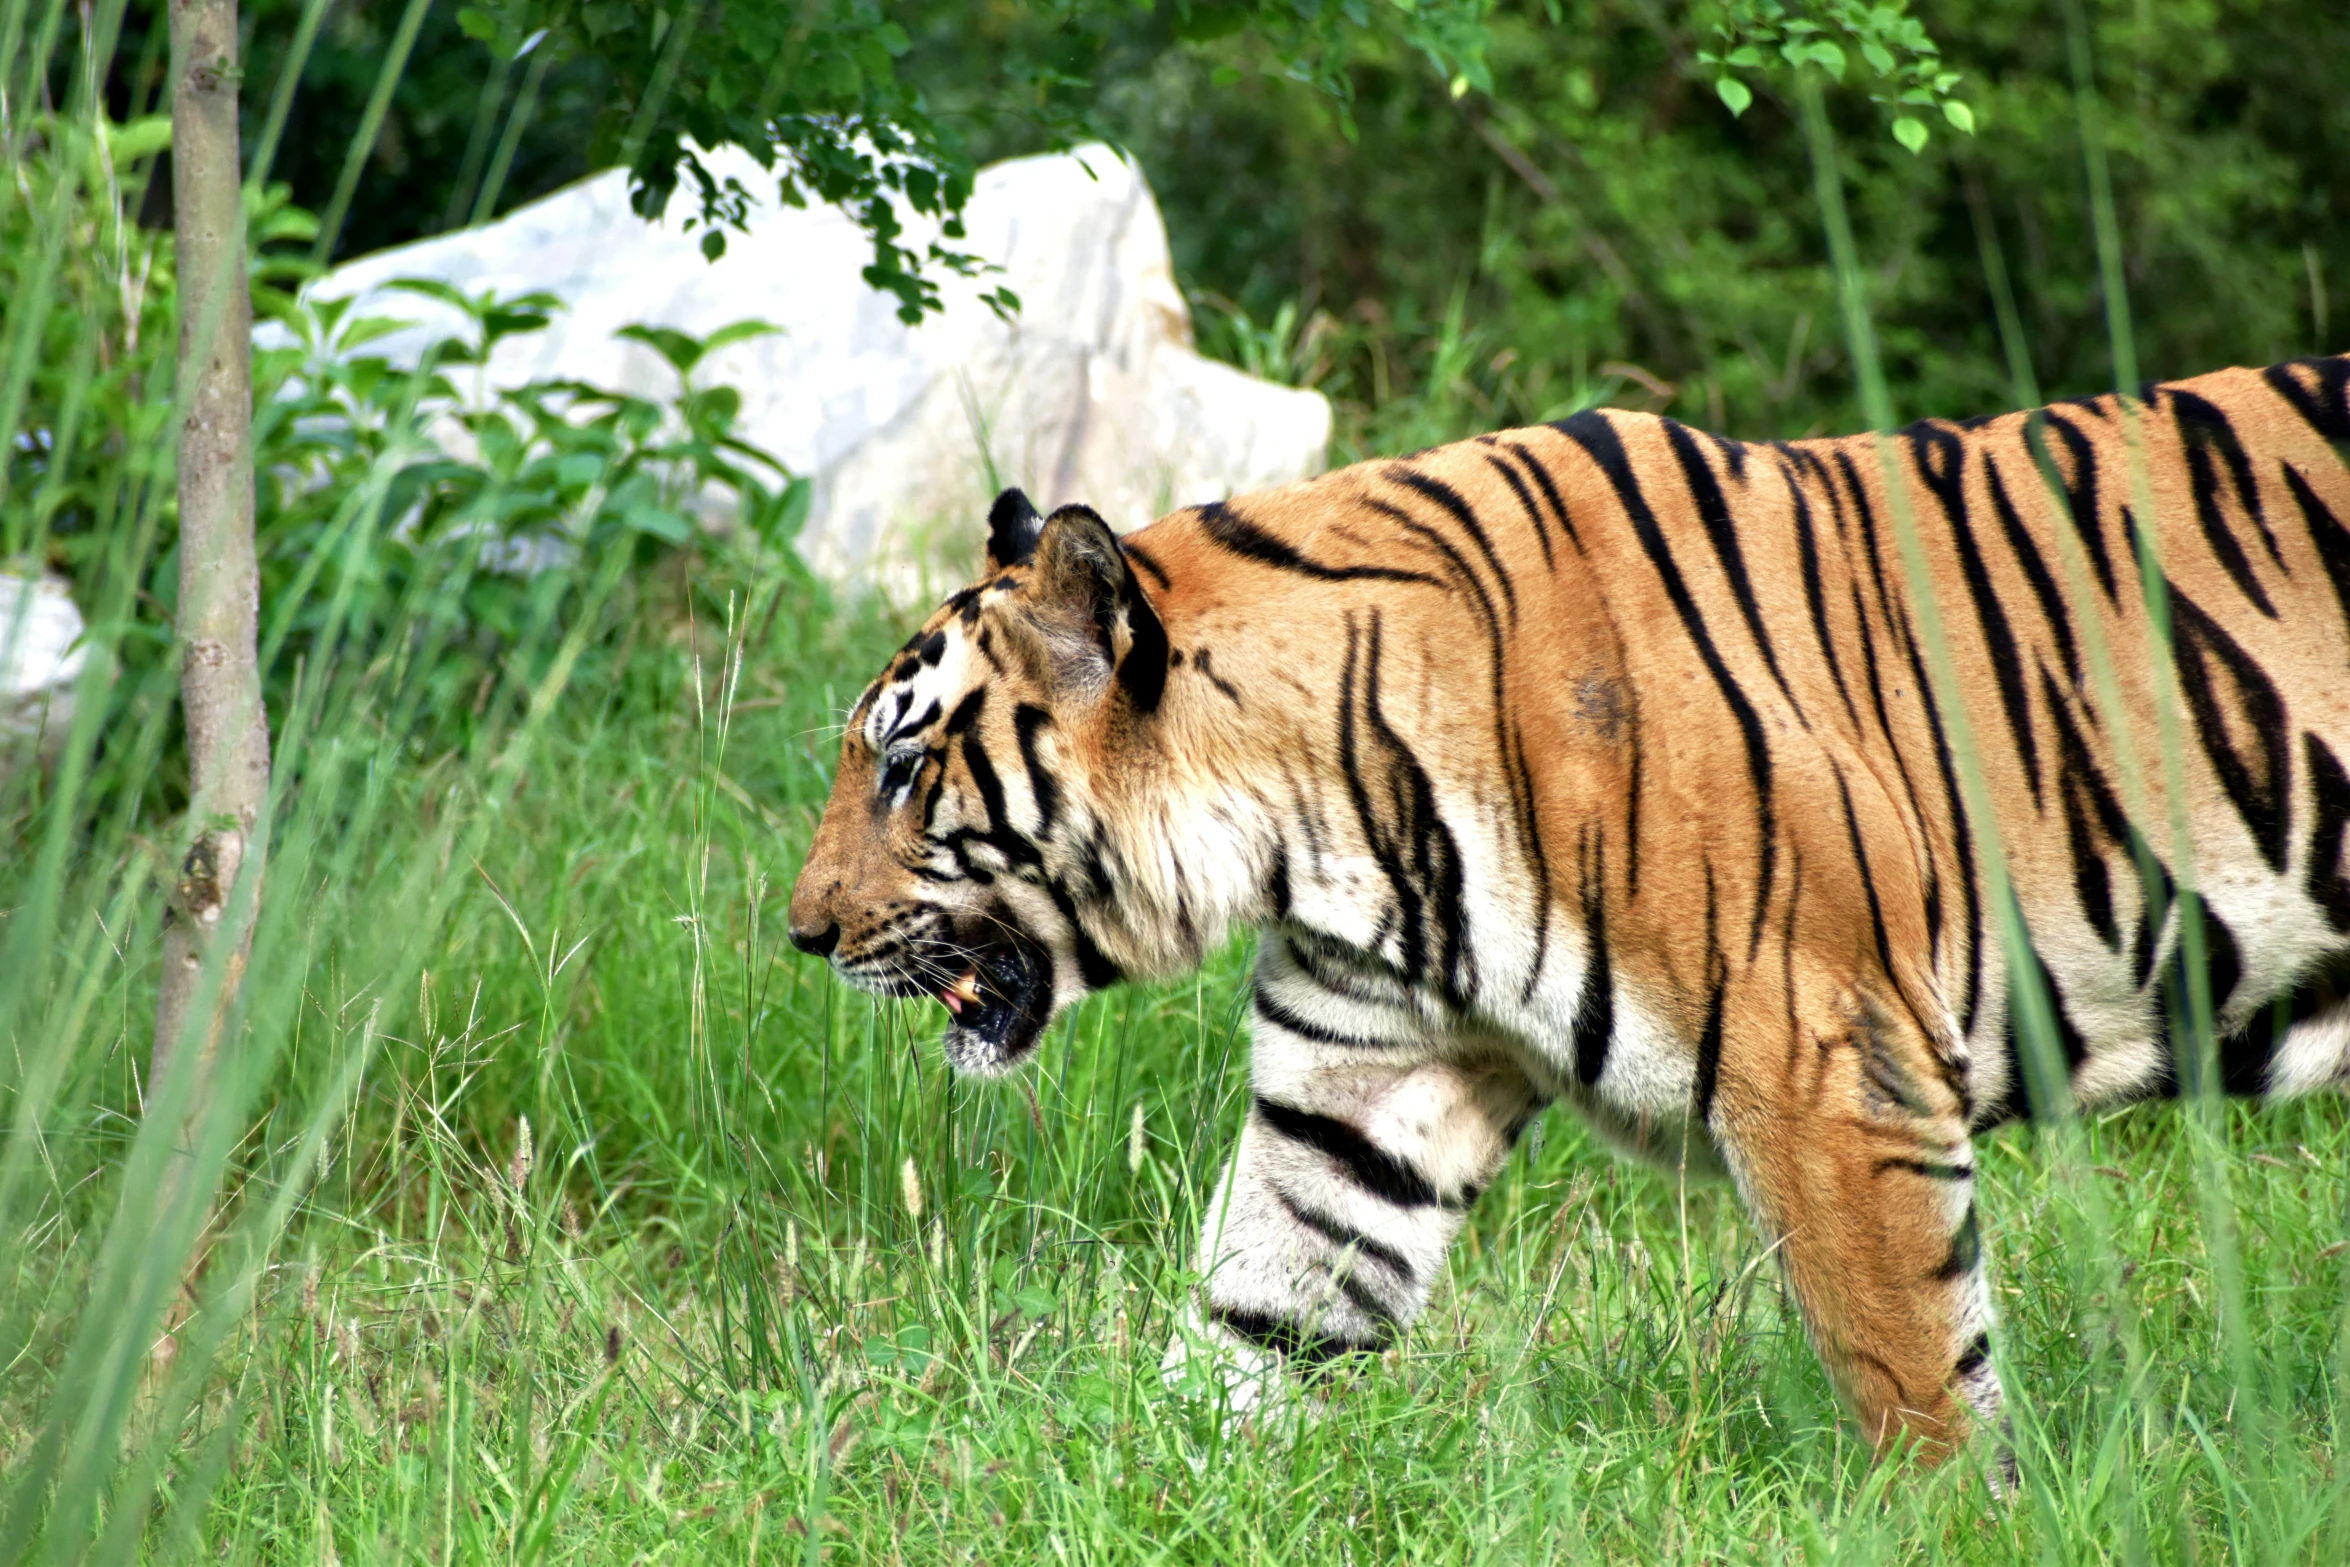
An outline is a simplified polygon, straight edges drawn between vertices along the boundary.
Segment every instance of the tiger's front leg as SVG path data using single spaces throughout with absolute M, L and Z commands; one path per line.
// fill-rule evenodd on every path
M 1405 995 L 1373 974 L 1346 970 L 1269 934 L 1257 975 L 1251 1068 L 1253 1100 L 1237 1151 L 1210 1200 L 1197 1257 L 1202 1286 L 1195 1317 L 1178 1331 L 1166 1358 L 1170 1376 L 1202 1353 L 1241 1410 L 1280 1385 L 1280 1370 L 1306 1370 L 1348 1352 L 1375 1351 L 1395 1341 L 1423 1308 L 1466 1213 L 1543 1100 L 1515 1066 L 1461 1051 L 1460 1042 L 1429 1028 Z

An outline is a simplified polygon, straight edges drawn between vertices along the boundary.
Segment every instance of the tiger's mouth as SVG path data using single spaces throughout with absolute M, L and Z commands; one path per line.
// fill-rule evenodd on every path
M 965 967 L 953 982 L 934 993 L 951 1018 L 942 1044 L 950 1064 L 960 1071 L 981 1075 L 1003 1072 L 1029 1055 L 1053 1011 L 1052 963 L 1048 953 L 1023 937 L 1014 934 L 989 945 L 965 949 Z

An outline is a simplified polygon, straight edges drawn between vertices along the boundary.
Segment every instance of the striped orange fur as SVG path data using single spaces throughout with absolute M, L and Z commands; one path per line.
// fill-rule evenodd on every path
M 2011 973 L 2034 975 L 2054 1003 L 2061 1092 L 2086 1107 L 2175 1092 L 2200 1069 L 2173 1041 L 2185 1012 L 2184 911 L 2202 920 L 2221 1088 L 2275 1094 L 2341 1086 L 2350 1069 L 2350 358 L 2218 374 L 1966 424 L 1927 420 L 1888 438 L 1992 811 L 1970 811 L 1950 692 L 1938 690 L 1876 438 L 1739 444 L 1656 417 L 1599 410 L 1174 514 L 1121 540 L 1081 506 L 1040 517 L 1013 491 L 991 516 L 988 570 L 909 641 L 851 714 L 832 798 L 792 902 L 793 939 L 869 989 L 943 997 L 949 1057 L 972 1071 L 1016 1066 L 1056 1008 L 1123 975 L 1179 972 L 1244 923 L 1261 930 L 1251 1068 L 1256 1102 L 1202 1239 L 1198 1333 L 1236 1379 L 1390 1342 L 1420 1309 L 1463 1215 L 1533 1115 L 1563 1100 L 1627 1150 L 1727 1174 L 1775 1244 L 1820 1355 L 1870 1439 L 1946 1450 L 1999 1409 L 1972 1170 L 1976 1135 L 2031 1108 L 2010 1007 Z M 2007 954 L 1985 856 L 2002 845 L 2030 950 Z M 2178 768 L 2164 766 L 2163 668 L 2150 598 L 2173 632 Z

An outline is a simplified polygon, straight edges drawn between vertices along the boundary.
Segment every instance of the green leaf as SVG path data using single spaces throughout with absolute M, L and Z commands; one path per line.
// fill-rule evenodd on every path
M 1879 75 L 1888 76 L 1893 75 L 1897 66 L 1893 55 L 1878 42 L 1872 39 L 1863 41 L 1860 48 L 1864 58 Z
M 1744 69 L 1755 69 L 1763 65 L 1763 60 L 1760 51 L 1752 45 L 1743 45 L 1731 51 L 1727 58 L 1727 64 L 1733 67 Z
M 632 530 L 652 536 L 672 545 L 684 545 L 690 541 L 694 530 L 691 523 L 672 509 L 654 504 L 639 502 L 622 508 L 622 520 Z
M 1929 132 L 1925 124 L 1916 118 L 1905 115 L 1895 120 L 1892 126 L 1893 135 L 1898 142 L 1914 155 L 1921 154 L 1929 139 Z
M 736 343 L 764 336 L 782 334 L 782 328 L 766 321 L 755 319 L 745 319 L 722 326 L 703 339 L 701 351 L 704 358 Z
M 1811 61 L 1819 65 L 1840 83 L 1844 79 L 1846 67 L 1846 57 L 1842 49 L 1834 43 L 1826 40 L 1820 40 L 1809 45 L 1808 54 Z
M 107 125 L 107 138 L 110 155 L 119 168 L 168 147 L 171 141 L 171 122 L 168 115 L 151 115 L 135 119 L 124 125 Z
M 595 452 L 573 452 L 556 459 L 555 467 L 558 480 L 565 488 L 584 490 L 601 477 L 605 466 L 603 458 Z
M 726 234 L 722 228 L 712 226 L 704 230 L 699 247 L 707 262 L 715 262 L 722 258 L 726 250 L 727 244 Z
M 1945 117 L 1951 126 L 1963 134 L 1973 135 L 1975 130 L 1974 116 L 1969 105 L 1962 100 L 1950 99 L 1944 102 L 1942 106 Z
M 1721 100 L 1734 116 L 1741 116 L 1752 103 L 1753 97 L 1752 90 L 1744 83 L 1735 77 L 1725 76 L 1716 81 L 1716 91 Z
M 464 7 L 457 12 L 457 20 L 460 30 L 468 36 L 484 43 L 492 42 L 497 38 L 498 29 L 496 21 L 482 10 L 472 7 Z
M 671 328 L 649 325 L 636 324 L 620 328 L 614 335 L 652 348 L 682 376 L 689 374 L 705 353 L 705 345 L 691 335 Z
M 1031 1317 L 1040 1317 L 1049 1313 L 1055 1308 L 1056 1302 L 1054 1295 L 1042 1286 L 1030 1285 L 1015 1292 L 1012 1297 L 1013 1304 L 1025 1315 Z

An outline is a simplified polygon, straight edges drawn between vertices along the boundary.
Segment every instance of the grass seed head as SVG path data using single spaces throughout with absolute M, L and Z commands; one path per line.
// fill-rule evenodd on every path
M 524 1190 L 534 1162 L 531 1128 L 526 1115 L 517 1118 L 517 1137 L 515 1149 L 507 1169 L 508 1180 L 513 1191 L 518 1195 Z

